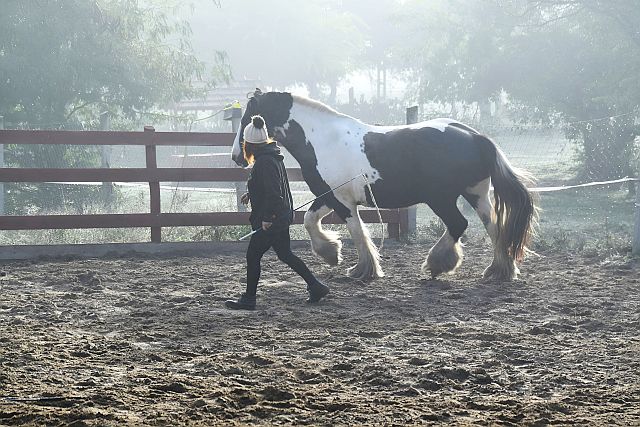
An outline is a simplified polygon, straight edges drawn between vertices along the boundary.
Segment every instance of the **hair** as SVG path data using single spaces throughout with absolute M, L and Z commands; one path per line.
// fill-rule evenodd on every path
M 255 161 L 254 151 L 255 146 L 260 146 L 263 144 L 253 144 L 243 141 L 242 145 L 243 155 L 248 164 L 252 165 Z M 256 115 L 251 117 L 251 122 L 256 129 L 262 129 L 265 125 L 264 119 L 260 115 Z M 268 137 L 265 144 L 270 144 L 274 142 L 273 138 Z
M 259 115 L 254 115 L 251 120 L 253 125 L 256 129 L 261 129 L 264 127 L 265 123 L 263 118 Z

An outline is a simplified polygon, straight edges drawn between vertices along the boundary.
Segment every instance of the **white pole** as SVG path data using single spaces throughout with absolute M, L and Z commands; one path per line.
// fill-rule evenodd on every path
M 417 229 L 417 205 L 413 205 L 408 208 L 408 231 L 407 229 L 409 235 L 415 234 Z M 406 109 L 406 124 L 413 124 L 418 122 L 419 118 L 419 110 L 418 106 L 414 106 Z
M 103 202 L 107 203 L 111 203 L 113 195 L 113 184 L 110 182 L 102 182 L 102 194 Z M 111 146 L 103 145 L 101 153 L 101 168 L 110 168 Z M 109 112 L 104 112 L 100 114 L 100 131 L 106 131 L 110 130 L 110 116 Z
M 632 248 L 632 254 L 635 255 L 640 256 L 640 177 L 636 184 L 636 192 L 635 215 L 635 224 L 633 241 Z
M 0 215 L 4 215 L 5 211 L 5 188 L 4 183 L 0 183 Z M 4 144 L 0 144 L 0 168 L 4 168 Z M 0 115 L 0 130 L 4 130 L 4 117 Z
M 246 182 L 235 182 L 236 203 L 238 212 L 246 212 L 247 208 L 241 201 L 241 196 L 245 193 L 246 189 Z M 232 127 L 232 132 L 237 133 L 241 125 L 242 109 L 234 106 L 232 109 L 231 123 Z

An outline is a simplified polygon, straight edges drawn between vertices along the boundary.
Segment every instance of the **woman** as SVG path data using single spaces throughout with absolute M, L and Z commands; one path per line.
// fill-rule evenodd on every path
M 262 257 L 269 248 L 273 248 L 279 259 L 290 267 L 305 280 L 309 294 L 308 302 L 317 302 L 329 293 L 329 288 L 317 280 L 301 259 L 291 252 L 289 228 L 293 220 L 293 203 L 282 155 L 280 149 L 268 135 L 264 120 L 261 116 L 253 116 L 251 121 L 244 129 L 243 153 L 248 163 L 253 165 L 247 185 L 248 193 L 242 196 L 241 201 L 245 204 L 251 202 L 250 222 L 253 230 L 260 230 L 251 236 L 246 256 L 247 262 L 247 282 L 246 291 L 236 300 L 227 300 L 225 304 L 230 309 L 254 310 L 256 303 L 256 292 L 261 270 L 260 263 Z

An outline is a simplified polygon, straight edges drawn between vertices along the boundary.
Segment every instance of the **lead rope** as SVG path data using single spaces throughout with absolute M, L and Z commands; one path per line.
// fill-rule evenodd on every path
M 372 201 L 376 209 L 381 227 L 381 234 L 380 245 L 378 248 L 379 253 L 382 249 L 384 244 L 384 236 L 385 232 L 384 223 L 378 206 L 370 184 L 365 174 L 362 172 L 361 174 L 363 178 L 371 196 Z
M 359 175 L 357 175 L 352 178 L 335 187 L 334 187 L 320 195 L 309 201 L 299 206 L 293 210 L 294 212 L 310 204 L 324 196 L 329 193 L 357 179 Z M 239 238 L 238 240 L 243 240 L 249 237 L 258 232 L 262 228 L 259 228 Z M 366 182 L 366 177 L 365 180 Z

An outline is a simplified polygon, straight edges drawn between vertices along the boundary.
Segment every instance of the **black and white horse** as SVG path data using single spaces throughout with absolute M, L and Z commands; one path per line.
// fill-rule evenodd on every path
M 494 258 L 492 263 L 484 272 L 484 278 L 491 280 L 513 280 L 519 272 L 516 264 L 524 255 L 535 221 L 536 209 L 532 196 L 525 186 L 527 175 L 512 168 L 502 151 L 489 139 L 468 126 L 450 119 L 437 119 L 406 126 L 374 126 L 340 113 L 320 102 L 283 92 L 262 93 L 258 90 L 249 100 L 233 145 L 232 158 L 240 166 L 247 167 L 242 151 L 243 130 L 253 115 L 262 114 L 271 135 L 298 161 L 304 178 L 313 194 L 318 196 L 360 174 L 366 176 L 379 208 L 399 208 L 425 202 L 442 220 L 448 229 L 430 251 L 421 269 L 435 278 L 438 274 L 455 271 L 463 259 L 460 239 L 468 224 L 455 203 L 461 195 L 475 208 L 493 242 Z M 332 211 L 345 221 L 358 253 L 358 264 L 349 269 L 349 276 L 365 280 L 383 276 L 378 252 L 358 214 L 357 205 L 373 206 L 373 200 L 364 178 L 355 180 L 316 200 L 305 214 L 304 225 L 309 234 L 314 253 L 333 265 L 340 263 L 342 245 L 336 233 L 322 229 L 321 219 Z M 494 188 L 495 208 L 490 197 L 491 183 Z

